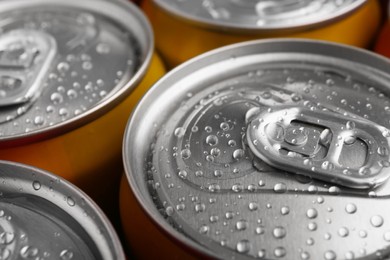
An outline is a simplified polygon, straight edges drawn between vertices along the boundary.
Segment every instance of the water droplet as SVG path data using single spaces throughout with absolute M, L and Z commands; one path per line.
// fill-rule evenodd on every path
M 216 184 L 211 184 L 208 186 L 208 190 L 211 192 L 219 192 L 221 188 L 220 189 L 220 185 Z
M 318 190 L 317 186 L 311 185 L 308 187 L 309 194 L 310 193 L 314 194 L 318 192 Z
M 229 124 L 226 122 L 222 122 L 220 125 L 220 129 L 222 129 L 224 131 L 228 131 L 230 128 Z
M 234 213 L 230 211 L 229 211 L 225 213 L 225 218 L 228 219 L 232 219 L 234 217 Z
M 72 207 L 75 206 L 76 202 L 75 204 L 75 200 L 71 197 L 69 195 L 66 199 L 67 204 Z
M 71 251 L 67 249 L 66 249 L 62 251 L 61 251 L 60 255 L 60 259 L 63 260 L 69 260 L 73 259 L 74 253 Z
M 250 210 L 250 211 L 254 211 L 258 209 L 258 204 L 254 202 L 250 202 L 248 206 Z
M 73 89 L 69 89 L 67 92 L 67 97 L 68 95 L 69 99 L 73 99 L 77 97 L 78 96 L 77 92 Z
M 345 256 L 347 260 L 350 260 L 355 259 L 354 253 L 351 251 L 350 251 L 346 253 Z
M 206 205 L 203 203 L 197 203 L 195 206 L 195 211 L 198 213 L 204 212 L 206 208 Z
M 386 242 L 390 242 L 390 231 L 386 231 L 383 236 L 383 237 Z
M 66 62 L 60 62 L 57 66 L 57 70 L 62 74 L 66 73 L 69 69 L 70 67 L 68 63 Z
M 232 147 L 236 146 L 236 141 L 234 140 L 229 140 L 228 142 L 228 146 Z
M 99 43 L 96 47 L 96 52 L 100 54 L 106 54 L 110 53 L 111 49 L 109 45 L 106 43 Z
M 310 254 L 307 252 L 302 252 L 301 254 L 301 258 L 302 260 L 306 260 L 310 259 Z
M 387 148 L 382 146 L 383 147 L 378 147 L 377 152 L 377 153 L 382 156 L 386 156 L 390 153 L 389 152 Z
M 307 224 L 309 225 L 307 226 L 310 231 L 313 231 L 317 230 L 317 224 L 315 222 L 311 222 Z
M 329 193 L 333 195 L 337 195 L 340 194 L 340 188 L 336 186 L 331 186 L 328 190 Z
M 362 238 L 366 238 L 367 236 L 367 232 L 364 230 L 360 230 L 359 232 L 359 236 Z
M 360 175 L 369 175 L 371 172 L 370 168 L 366 167 L 361 167 L 358 172 L 359 172 Z
M 312 208 L 310 209 L 308 209 L 306 213 L 307 217 L 310 219 L 315 219 L 318 215 L 318 213 L 316 209 Z
M 382 217 L 378 215 L 374 215 L 376 216 L 371 217 L 370 221 L 372 225 L 372 226 L 377 227 L 381 227 L 383 225 L 384 221 Z
M 190 158 L 191 156 L 191 151 L 189 149 L 185 149 L 181 151 L 181 158 L 186 159 Z
M 250 244 L 249 240 L 244 239 L 244 240 L 239 241 L 236 246 L 236 250 L 240 253 L 248 253 L 250 250 L 251 245 Z
M 41 116 L 36 116 L 34 119 L 34 125 L 39 126 L 43 125 L 45 121 L 43 117 Z
M 53 103 L 54 104 L 56 105 L 62 103 L 63 101 L 63 96 L 60 94 L 56 92 L 53 93 L 53 95 L 52 93 L 50 98 Z
M 308 240 L 307 238 L 306 244 L 311 246 L 311 244 L 312 246 L 315 242 L 313 238 L 309 238 Z
M 221 156 L 220 155 L 221 152 L 219 148 L 213 148 L 212 150 L 211 148 L 210 154 L 215 157 Z
M 5 248 L 0 248 L 0 260 L 5 260 L 9 259 L 10 255 L 11 255 L 11 251 L 9 249 Z
M 351 130 L 355 129 L 356 126 L 354 122 L 352 121 L 348 121 L 346 124 L 346 128 L 349 130 Z
M 168 206 L 167 208 L 166 206 L 165 212 L 167 215 L 168 216 L 172 216 L 174 212 L 174 210 L 172 206 Z
M 240 231 L 247 229 L 248 225 L 247 221 L 243 219 L 242 219 L 237 222 L 236 223 L 236 229 Z
M 321 166 L 322 169 L 328 171 L 330 171 L 334 169 L 334 165 L 330 162 L 328 161 L 324 161 Z
M 41 183 L 38 181 L 33 181 L 32 185 L 34 190 L 39 190 L 41 187 Z
M 324 256 L 325 260 L 335 260 L 336 258 L 336 253 L 334 251 L 330 250 L 326 252 L 325 252 Z
M 346 205 L 345 209 L 348 214 L 354 214 L 357 210 L 357 208 L 355 204 L 351 203 L 350 203 Z
M 281 239 L 285 237 L 286 233 L 286 231 L 284 227 L 279 226 L 275 228 L 274 228 L 273 232 L 273 236 L 278 239 Z
M 349 231 L 346 227 L 342 227 L 338 230 L 338 234 L 342 237 L 345 237 L 349 235 Z
M 214 146 L 218 144 L 218 137 L 214 135 L 210 135 L 206 137 L 206 144 L 211 145 L 209 146 Z
M 13 242 L 15 237 L 15 234 L 12 232 L 1 232 L 0 235 L 0 245 L 7 245 Z
M 284 215 L 288 215 L 290 211 L 289 207 L 285 206 L 284 205 L 281 209 L 281 214 Z
M 209 226 L 205 225 L 202 225 L 199 230 L 200 233 L 203 234 L 207 234 L 208 233 L 210 229 Z
M 265 181 L 264 180 L 260 180 L 258 184 L 260 187 L 266 186 L 265 185 Z
M 236 149 L 233 153 L 233 157 L 235 160 L 239 160 L 244 157 L 245 153 L 243 149 Z
M 285 256 L 286 255 L 286 251 L 284 247 L 277 247 L 276 249 L 275 247 L 274 254 L 275 256 L 279 258 L 281 258 Z
M 287 187 L 285 183 L 278 183 L 276 184 L 275 184 L 274 188 L 274 192 L 279 193 L 283 193 L 287 191 Z
M 26 259 L 33 258 L 34 258 L 38 255 L 39 251 L 36 247 L 28 246 L 24 246 L 20 251 L 21 258 L 22 257 Z
M 91 70 L 93 68 L 93 64 L 89 61 L 84 61 L 82 64 L 82 68 L 85 70 Z
M 214 176 L 218 178 L 222 177 L 224 173 L 223 172 L 222 170 L 215 170 L 213 174 Z
M 258 226 L 260 227 L 256 227 L 255 232 L 257 235 L 261 235 L 265 233 L 265 228 L 262 226 Z
M 232 190 L 237 193 L 237 192 L 241 192 L 244 188 L 242 184 L 235 184 L 232 186 Z
M 352 135 L 345 137 L 344 142 L 346 145 L 351 145 L 355 143 L 356 141 L 356 136 Z
M 188 174 L 187 171 L 184 170 L 180 170 L 178 174 L 179 177 L 183 179 L 186 179 Z
M 259 249 L 257 256 L 261 259 L 262 259 L 266 256 L 266 252 L 265 249 L 261 249 L 260 251 Z
M 175 136 L 179 138 L 183 137 L 185 133 L 185 129 L 183 127 L 179 127 L 175 129 L 174 134 Z

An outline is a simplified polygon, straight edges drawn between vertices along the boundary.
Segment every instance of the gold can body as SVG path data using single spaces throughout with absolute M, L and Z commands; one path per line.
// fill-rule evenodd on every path
M 17 145 L 13 145 L 0 148 L 0 159 L 22 163 L 34 166 L 54 173 L 73 183 L 84 191 L 96 201 L 108 215 L 111 215 L 110 211 L 113 210 L 113 202 L 117 201 L 119 183 L 122 170 L 122 141 L 125 128 L 127 121 L 132 110 L 142 96 L 156 80 L 158 80 L 165 72 L 164 67 L 159 57 L 154 53 L 151 63 L 142 80 L 124 100 L 100 117 L 77 128 L 64 134 L 55 137 L 28 143 L 24 143 L 22 139 Z
M 196 253 L 187 248 L 170 238 L 165 232 L 158 228 L 156 224 L 152 221 L 139 204 L 134 195 L 128 183 L 126 176 L 123 175 L 120 186 L 120 212 L 123 231 L 128 244 L 129 249 L 135 258 L 136 259 L 187 259 L 189 260 L 203 258 Z
M 368 47 L 377 33 L 381 18 L 380 6 L 377 0 L 370 0 L 361 7 L 345 17 L 342 17 L 338 20 L 323 24 L 316 27 L 292 32 L 274 32 L 265 33 L 261 31 L 247 33 L 234 31 L 210 29 L 187 22 L 174 16 L 163 10 L 151 1 L 143 1 L 142 5 L 152 24 L 155 34 L 157 50 L 161 53 L 163 59 L 169 67 L 173 67 L 189 59 L 207 51 L 229 44 L 251 40 L 267 38 L 285 37 L 298 38 L 305 38 L 323 40 L 346 44 L 359 47 Z

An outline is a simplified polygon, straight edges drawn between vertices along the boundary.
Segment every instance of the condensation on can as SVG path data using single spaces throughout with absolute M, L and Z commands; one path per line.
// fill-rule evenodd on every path
M 153 1 L 143 1 L 142 5 L 152 24 L 156 35 L 156 46 L 168 66 L 173 67 L 189 59 L 206 51 L 229 44 L 257 39 L 281 37 L 305 38 L 331 41 L 361 47 L 369 47 L 379 27 L 381 13 L 378 0 L 341 2 L 337 1 L 291 1 L 279 8 L 277 1 L 251 1 L 247 3 L 244 1 L 234 0 L 223 2 L 227 5 L 236 5 L 229 11 L 219 6 L 222 1 L 198 1 L 194 7 L 181 10 L 181 5 L 189 5 L 193 1 L 173 1 L 155 0 Z M 269 19 L 260 19 L 264 23 L 242 24 L 241 19 L 230 21 L 232 14 L 241 11 L 253 16 L 255 12 L 259 18 L 263 16 L 267 17 L 263 11 L 259 11 L 260 7 L 265 10 L 270 9 Z M 325 10 L 325 16 L 322 12 L 317 17 L 312 15 L 310 20 L 300 23 L 295 21 L 305 20 L 306 14 L 303 9 L 306 5 L 311 7 L 310 11 Z M 329 11 L 329 3 L 339 4 L 348 6 L 343 10 Z M 294 19 L 281 19 L 284 23 L 273 25 L 273 23 L 283 16 L 293 15 Z M 318 7 L 322 5 L 326 6 L 322 9 Z
M 205 54 L 182 65 L 160 80 L 142 99 L 128 124 L 124 142 L 124 163 L 126 173 L 121 185 L 120 205 L 123 229 L 136 257 L 246 259 L 386 259 L 390 253 L 390 215 L 387 209 L 389 204 L 390 148 L 390 61 L 373 53 L 344 45 L 318 41 L 282 39 L 256 41 L 228 46 Z M 275 143 L 261 151 L 265 138 Z M 275 149 L 279 152 L 272 156 L 276 163 L 265 155 Z M 284 164 L 286 158 L 290 163 L 287 168 Z M 258 134 L 260 138 L 253 138 L 253 133 Z M 304 116 L 313 114 L 319 117 Z
M 89 197 L 75 186 L 63 179 L 55 175 L 31 166 L 5 161 L 0 161 L 0 242 L 1 246 L 0 255 L 2 259 L 59 259 L 63 260 L 82 259 L 119 259 L 124 260 L 125 258 L 120 241 L 112 226 L 105 215 Z
M 20 162 L 41 168 L 62 176 L 82 189 L 88 194 L 110 215 L 117 211 L 115 204 L 120 177 L 123 170 L 121 155 L 121 148 L 124 129 L 130 113 L 133 107 L 144 93 L 164 72 L 163 64 L 154 52 L 154 39 L 149 23 L 143 14 L 132 4 L 125 1 L 48 1 L 44 0 L 30 1 L 1 1 L 2 35 L 0 41 L 1 54 L 0 61 L 0 159 Z

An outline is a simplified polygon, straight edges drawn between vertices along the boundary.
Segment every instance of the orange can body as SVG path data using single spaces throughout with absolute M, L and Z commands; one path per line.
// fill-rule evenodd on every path
M 375 46 L 375 51 L 380 54 L 381 54 L 390 58 L 390 21 L 387 21 L 384 26 L 380 34 Z
M 143 8 L 151 21 L 155 33 L 156 43 L 156 47 L 161 54 L 163 59 L 169 67 L 173 67 L 187 60 L 200 54 L 218 47 L 234 43 L 257 39 L 281 37 L 306 38 L 331 41 L 361 47 L 368 47 L 376 33 L 380 22 L 381 13 L 379 3 L 375 0 L 370 0 L 362 6 L 353 12 L 337 20 L 333 21 L 313 27 L 291 32 L 268 32 L 266 33 L 261 31 L 248 33 L 235 31 L 211 29 L 191 23 L 175 16 L 160 8 L 152 1 L 142 1 Z
M 123 175 L 120 186 L 120 212 L 123 230 L 131 252 L 136 259 L 188 259 L 188 260 L 201 258 L 196 253 L 172 240 L 169 237 L 166 233 L 157 227 L 157 226 L 148 216 L 143 210 L 136 199 L 128 183 L 126 176 Z

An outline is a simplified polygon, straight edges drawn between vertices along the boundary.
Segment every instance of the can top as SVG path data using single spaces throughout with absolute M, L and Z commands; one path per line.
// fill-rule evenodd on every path
M 366 0 L 300 0 L 290 0 L 286 1 L 274 0 L 173 0 L 154 0 L 154 3 L 170 13 L 193 22 L 211 27 L 237 29 L 245 29 L 258 31 L 265 30 L 289 30 L 312 27 L 341 17 L 355 10 L 363 4 Z
M 204 254 L 223 259 L 250 258 L 281 259 L 330 259 L 382 255 L 389 254 L 390 231 L 389 195 L 390 157 L 389 153 L 390 135 L 390 61 L 370 52 L 336 44 L 303 40 L 267 40 L 243 43 L 215 50 L 183 64 L 166 75 L 142 99 L 127 127 L 124 144 L 124 163 L 128 180 L 142 206 L 161 227 L 180 241 Z
M 80 259 L 125 259 L 120 242 L 112 226 L 97 206 L 85 194 L 63 179 L 38 169 L 15 163 L 0 161 L 0 243 L 1 247 L 0 256 L 4 259 L 59 259 L 63 260 Z
M 149 64 L 153 47 L 153 37 L 148 21 L 135 5 L 129 2 L 116 0 L 112 1 L 90 0 L 81 1 L 41 0 L 32 1 L 24 0 L 0 1 L 0 29 L 2 33 L 0 37 L 0 142 L 23 138 L 26 142 L 32 135 L 36 141 L 37 136 L 46 137 L 70 130 L 88 122 L 103 114 L 123 100 L 133 89 L 143 76 Z

